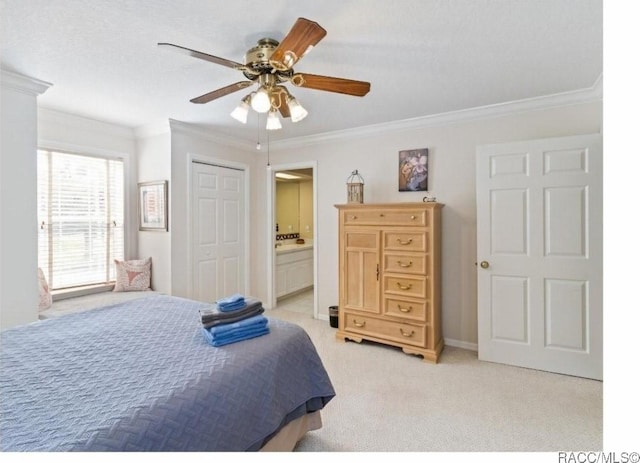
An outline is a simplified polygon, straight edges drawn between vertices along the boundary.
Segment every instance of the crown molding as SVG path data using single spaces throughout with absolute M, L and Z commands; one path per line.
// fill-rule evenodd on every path
M 408 130 L 418 128 L 445 126 L 481 119 L 488 119 L 564 106 L 570 106 L 603 100 L 603 94 L 602 73 L 591 87 L 583 89 L 544 96 L 484 106 L 420 117 L 395 121 L 314 135 L 271 142 L 271 150 L 296 148 L 330 142 L 367 137 L 381 133 Z
M 54 108 L 38 106 L 38 124 L 46 123 L 69 128 L 73 130 L 80 130 L 89 133 L 94 133 L 100 136 L 107 134 L 111 136 L 123 139 L 131 140 L 135 140 L 134 130 L 129 127 L 72 113 L 65 112 Z
M 189 135 L 193 135 L 215 142 L 223 144 L 227 146 L 234 147 L 241 149 L 255 151 L 255 146 L 252 142 L 235 138 L 223 133 L 195 124 L 169 119 L 169 124 L 171 132 L 177 131 Z
M 45 92 L 53 84 L 41 80 L 30 77 L 11 71 L 4 69 L 0 69 L 0 82 L 1 86 L 7 88 L 27 94 L 36 96 Z
M 134 135 L 136 139 L 143 139 L 171 133 L 171 128 L 170 124 L 168 120 L 157 123 L 141 126 L 134 129 Z
M 603 100 L 603 77 L 601 73 L 594 84 L 589 88 L 532 98 L 407 119 L 301 137 L 282 140 L 271 140 L 270 145 L 271 150 L 295 148 L 338 141 L 344 141 L 368 137 L 382 133 L 450 125 L 481 119 L 487 119 L 557 107 L 576 105 Z M 39 108 L 44 111 L 58 114 L 57 118 L 75 118 L 89 124 L 101 123 L 112 128 L 120 136 L 137 139 L 142 139 L 169 133 L 176 131 L 247 151 L 255 152 L 255 146 L 253 142 L 236 138 L 204 126 L 171 119 L 159 123 L 142 126 L 134 129 L 48 108 Z M 51 84 L 2 69 L 2 85 L 36 95 L 45 91 Z

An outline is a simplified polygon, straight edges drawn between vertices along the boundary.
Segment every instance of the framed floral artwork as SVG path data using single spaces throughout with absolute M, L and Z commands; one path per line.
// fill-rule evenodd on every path
M 427 191 L 428 187 L 428 148 L 416 149 L 399 151 L 399 169 L 398 173 L 399 183 L 398 191 Z

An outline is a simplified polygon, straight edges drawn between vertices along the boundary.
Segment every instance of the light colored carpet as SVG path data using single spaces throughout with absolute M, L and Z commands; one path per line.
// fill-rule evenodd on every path
M 323 410 L 323 428 L 309 433 L 298 445 L 297 451 L 377 452 L 381 451 L 442 452 L 516 451 L 540 452 L 603 450 L 603 383 L 596 381 L 479 361 L 476 352 L 446 346 L 438 365 L 426 363 L 419 357 L 405 354 L 399 349 L 378 344 L 337 341 L 328 321 L 316 320 L 307 314 L 287 310 L 284 304 L 265 315 L 290 321 L 301 326 L 309 333 L 332 380 L 337 395 Z

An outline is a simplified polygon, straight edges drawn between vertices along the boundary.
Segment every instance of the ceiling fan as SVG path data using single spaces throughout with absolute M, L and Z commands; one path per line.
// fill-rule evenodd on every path
M 291 94 L 283 84 L 288 83 L 300 87 L 362 97 L 370 91 L 370 83 L 342 78 L 295 72 L 293 66 L 315 46 L 326 34 L 326 30 L 317 23 L 304 18 L 298 18 L 289 32 L 281 42 L 268 38 L 260 39 L 255 46 L 246 52 L 243 64 L 169 43 L 158 43 L 158 46 L 176 51 L 220 65 L 241 71 L 248 80 L 240 81 L 191 99 L 192 103 L 200 104 L 207 103 L 258 83 L 259 88 L 242 99 L 241 103 L 230 115 L 244 124 L 247 120 L 249 107 L 260 113 L 269 113 L 267 120 L 267 130 L 282 128 L 277 113 L 278 112 L 285 118 L 291 117 L 292 122 L 297 122 L 306 117 L 307 112 Z

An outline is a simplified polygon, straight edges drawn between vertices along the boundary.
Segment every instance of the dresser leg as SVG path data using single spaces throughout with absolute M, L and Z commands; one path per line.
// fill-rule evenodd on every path
M 363 339 L 362 337 L 358 337 L 353 335 L 354 334 L 348 334 L 348 335 L 339 331 L 336 334 L 336 339 L 338 340 L 345 341 L 350 340 L 359 343 L 361 343 Z

